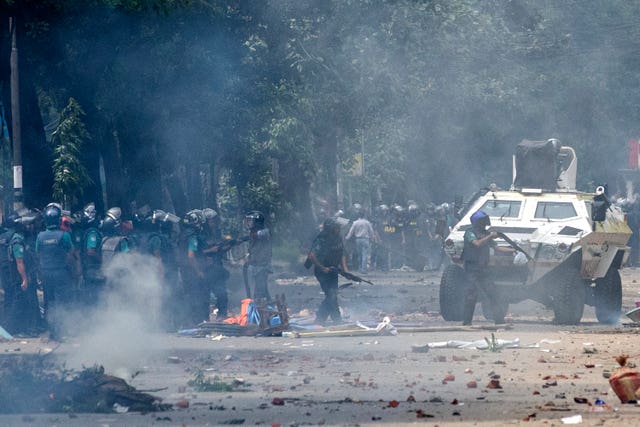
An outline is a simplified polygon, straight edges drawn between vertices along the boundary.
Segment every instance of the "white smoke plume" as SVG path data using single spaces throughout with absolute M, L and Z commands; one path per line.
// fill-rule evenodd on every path
M 76 351 L 69 355 L 67 362 L 70 367 L 101 365 L 109 372 L 122 377 L 127 377 L 143 366 L 145 360 L 149 355 L 153 340 L 153 333 L 159 331 L 163 298 L 164 284 L 157 259 L 147 255 L 131 253 L 116 255 L 104 272 L 108 282 L 95 308 L 88 313 L 80 316 L 76 313 L 66 318 L 69 330 L 77 330 L 79 344 Z M 78 321 L 83 326 L 78 328 Z

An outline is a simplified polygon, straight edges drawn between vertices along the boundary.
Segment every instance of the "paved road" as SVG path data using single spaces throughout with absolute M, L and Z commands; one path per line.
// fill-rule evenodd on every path
M 413 352 L 411 346 L 450 340 L 481 340 L 491 335 L 486 331 L 401 333 L 396 336 L 370 336 L 318 338 L 236 337 L 216 341 L 156 333 L 138 334 L 125 329 L 97 331 L 92 340 L 72 339 L 54 349 L 53 356 L 73 366 L 95 362 L 128 379 L 138 373 L 129 383 L 140 389 L 162 389 L 155 393 L 170 404 L 186 399 L 191 407 L 164 413 L 0 416 L 0 425 L 179 425 L 400 425 L 418 423 L 431 426 L 498 425 L 560 425 L 562 416 L 582 415 L 584 425 L 639 425 L 640 407 L 619 404 L 603 375 L 615 368 L 614 356 L 621 353 L 632 354 L 640 364 L 640 348 L 634 328 L 597 325 L 592 309 L 586 310 L 583 324 L 571 327 L 552 325 L 552 313 L 537 304 L 528 302 L 511 306 L 512 329 L 496 331 L 496 338 L 520 340 L 521 345 L 538 344 L 537 348 L 502 349 L 498 352 L 463 349 L 433 349 L 426 353 Z M 356 285 L 341 292 L 341 304 L 350 320 L 378 320 L 386 314 L 401 325 L 410 322 L 434 326 L 456 326 L 437 317 L 439 276 L 429 273 L 396 272 L 370 275 L 376 286 Z M 323 296 L 312 279 L 288 278 L 272 290 L 286 294 L 292 314 L 315 309 Z M 53 350 L 53 343 L 30 340 L 0 344 L 4 356 Z M 199 371 L 212 381 L 238 386 L 230 392 L 199 392 L 187 384 Z M 624 271 L 624 305 L 629 308 L 639 296 L 638 271 Z M 611 405 L 598 412 L 574 402 L 574 397 L 584 397 L 593 402 L 599 398 Z M 495 389 L 487 387 L 493 377 L 503 388 Z M 477 316 L 478 325 L 491 325 Z M 474 380 L 478 388 L 467 387 Z M 242 296 L 234 294 L 231 303 Z M 78 355 L 96 360 L 81 360 Z M 451 374 L 453 381 L 444 381 Z

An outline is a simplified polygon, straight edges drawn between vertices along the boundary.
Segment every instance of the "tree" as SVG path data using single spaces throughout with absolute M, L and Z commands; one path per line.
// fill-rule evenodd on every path
M 52 135 L 53 153 L 53 164 L 52 168 L 54 178 L 52 199 L 61 201 L 66 208 L 75 207 L 81 201 L 85 189 L 92 183 L 87 170 L 80 160 L 83 146 L 89 137 L 88 133 L 83 122 L 84 111 L 74 98 L 70 98 L 68 103 L 61 113 L 60 122 Z

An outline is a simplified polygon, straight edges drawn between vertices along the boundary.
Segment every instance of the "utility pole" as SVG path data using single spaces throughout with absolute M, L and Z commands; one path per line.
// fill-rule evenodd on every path
M 14 197 L 14 210 L 18 210 L 23 207 L 22 160 L 21 135 L 20 107 L 19 88 L 19 77 L 16 18 L 10 16 L 9 23 L 11 38 L 10 71 L 11 103 L 12 129 L 13 159 L 13 175 Z

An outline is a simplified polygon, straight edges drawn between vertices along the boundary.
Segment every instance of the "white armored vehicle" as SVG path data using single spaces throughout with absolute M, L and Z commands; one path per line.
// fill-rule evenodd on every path
M 479 209 L 488 214 L 491 220 L 491 231 L 497 231 L 502 238 L 495 239 L 498 245 L 513 246 L 520 252 L 515 257 L 511 254 L 492 250 L 488 270 L 499 292 L 501 303 L 496 316 L 507 314 L 509 304 L 531 299 L 541 303 L 554 311 L 555 322 L 559 324 L 575 324 L 580 322 L 585 304 L 594 306 L 598 320 L 603 323 L 618 323 L 620 318 L 622 293 L 619 271 L 629 257 L 629 249 L 626 245 L 631 233 L 621 210 L 608 202 L 605 187 L 599 186 L 593 194 L 576 191 L 577 160 L 574 149 L 560 145 L 558 140 L 552 139 L 546 141 L 523 141 L 517 147 L 513 163 L 513 181 L 510 190 L 491 188 L 483 189 L 472 198 L 445 243 L 445 251 L 452 261 L 444 270 L 440 286 L 440 311 L 445 320 L 462 320 L 465 280 L 462 264 L 464 231 L 471 227 L 470 216 Z

